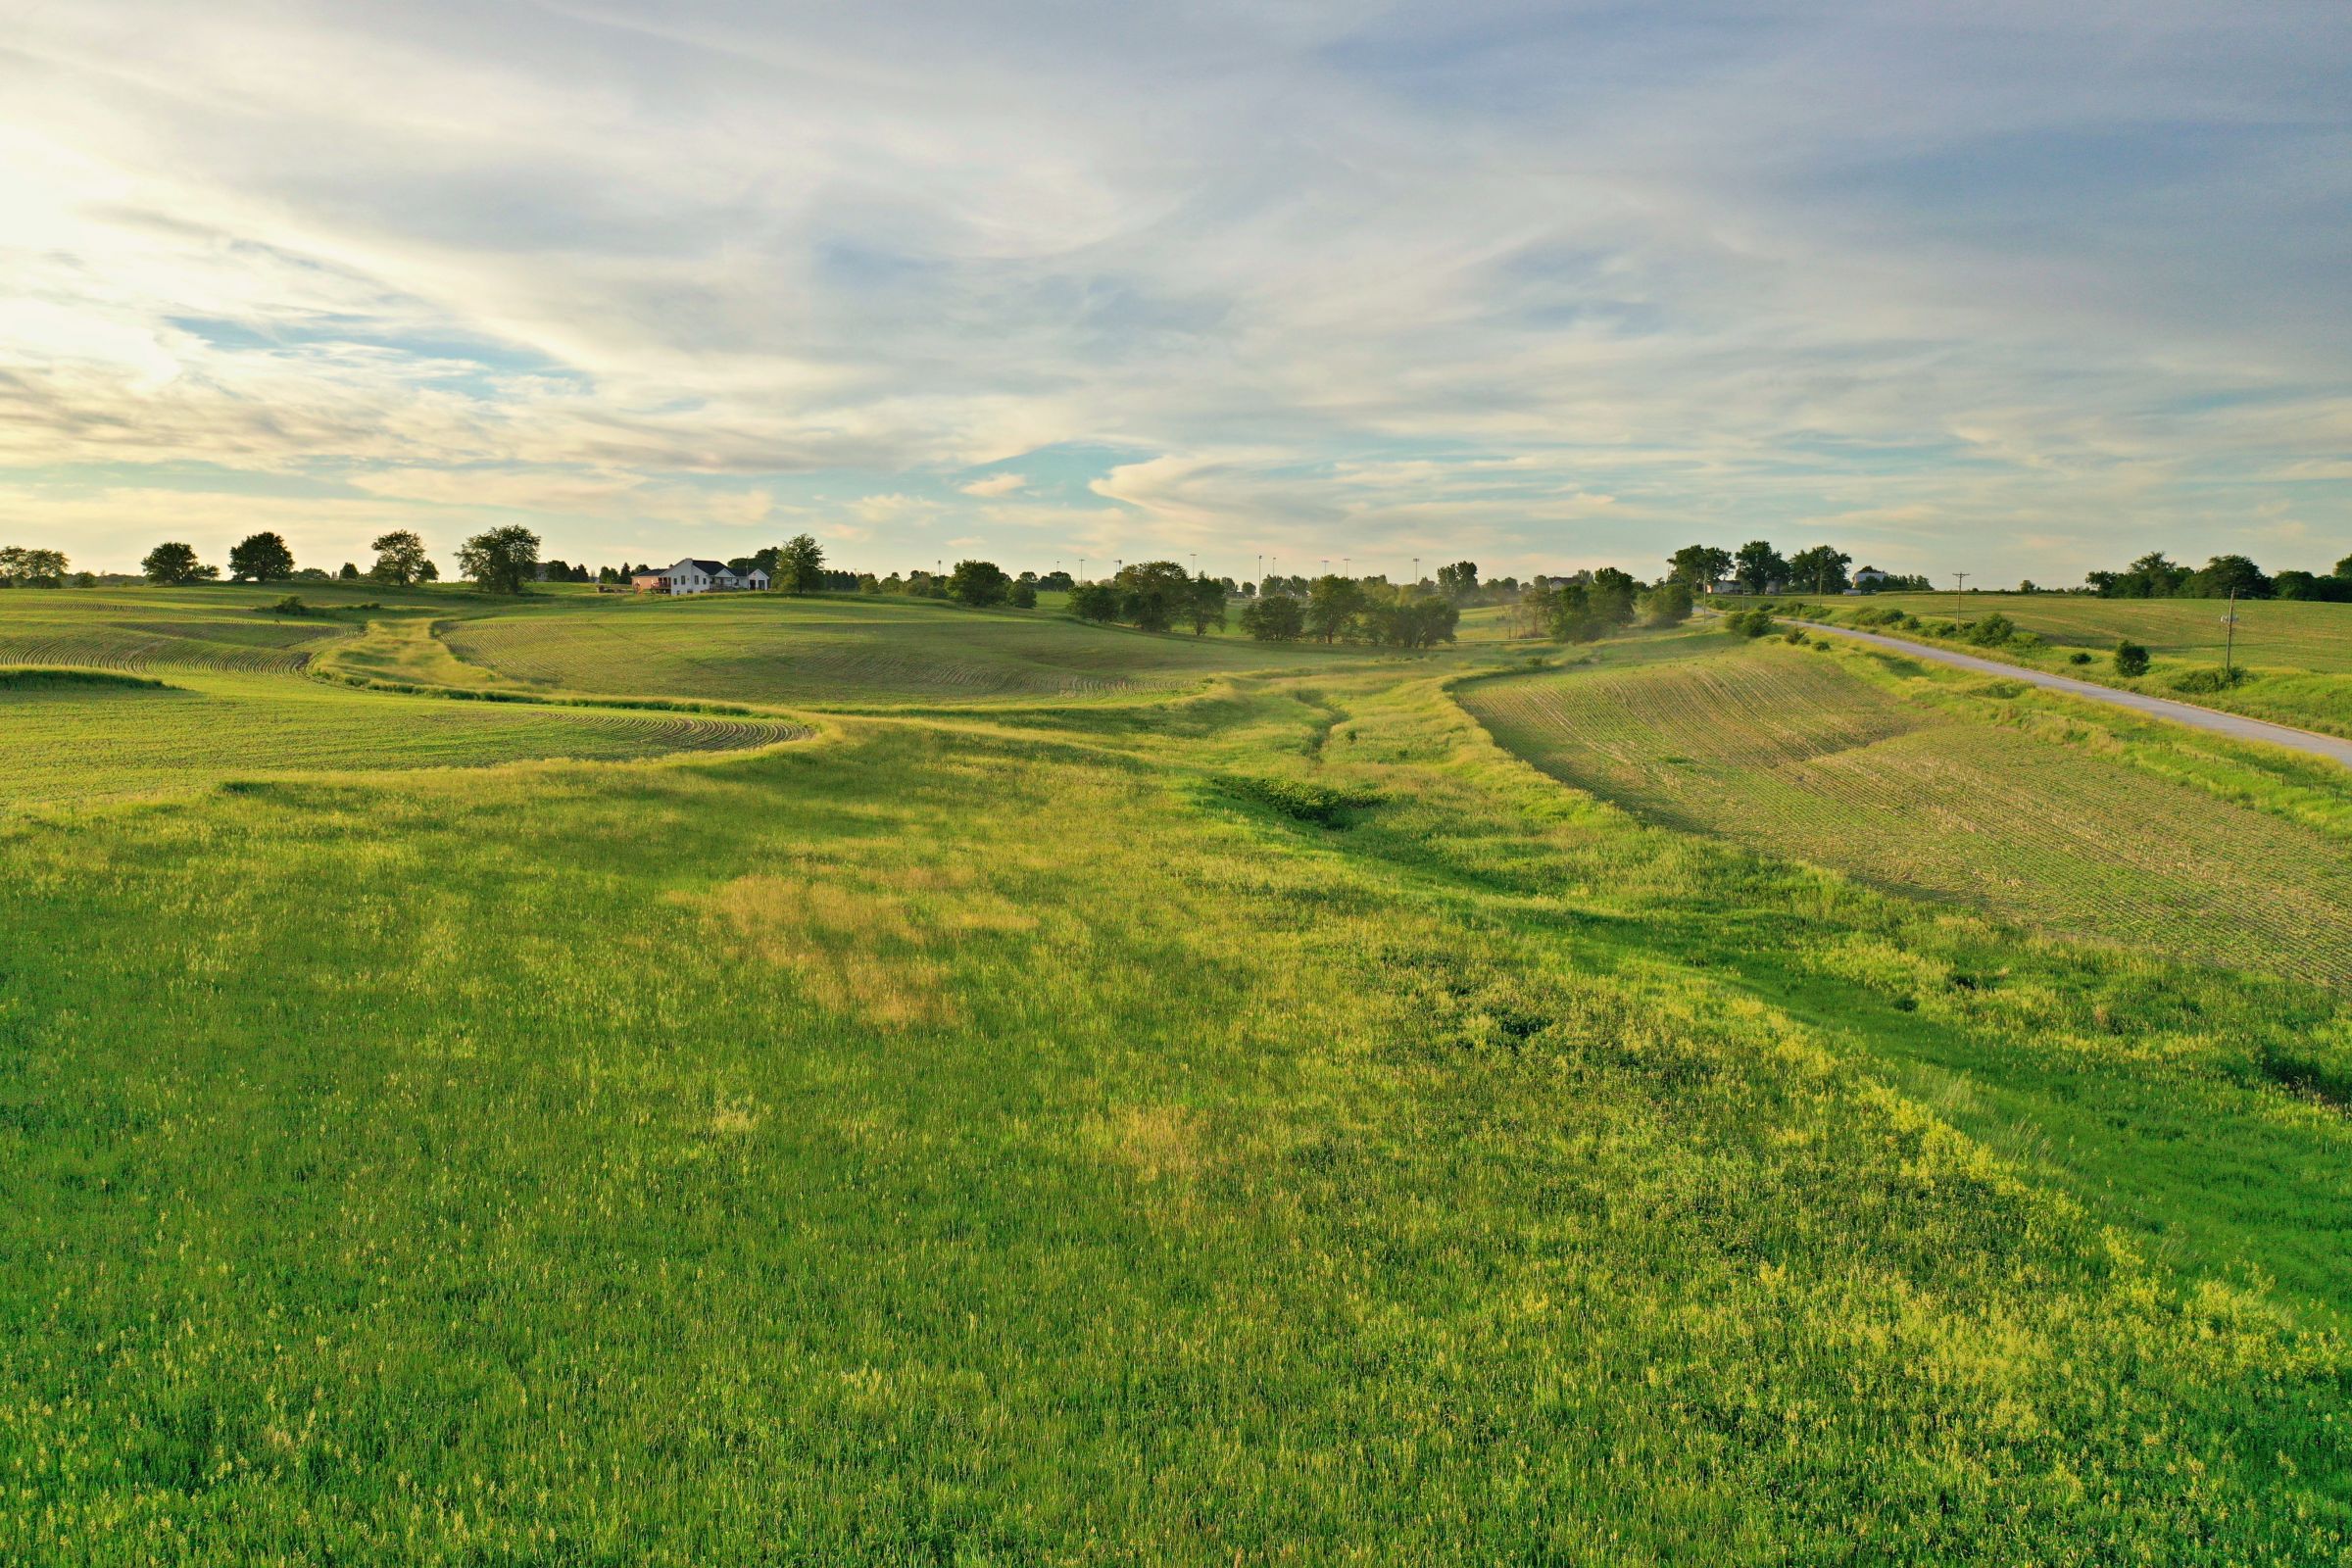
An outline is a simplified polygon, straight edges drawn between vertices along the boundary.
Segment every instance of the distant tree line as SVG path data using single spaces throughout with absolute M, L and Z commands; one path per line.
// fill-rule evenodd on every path
M 2162 552 L 2150 552 L 2120 571 L 2092 571 L 2086 575 L 2086 586 L 2100 597 L 2118 599 L 2188 598 L 2243 598 L 2352 602 L 2352 555 L 2336 563 L 2330 574 L 2292 569 L 2267 574 L 2249 558 L 2236 554 L 2213 556 L 2202 569 L 2172 562 Z

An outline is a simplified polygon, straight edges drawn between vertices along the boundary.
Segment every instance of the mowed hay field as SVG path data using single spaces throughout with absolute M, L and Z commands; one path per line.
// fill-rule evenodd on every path
M 2074 946 L 1633 818 L 1498 750 L 1446 689 L 1499 651 L 1410 662 L 1317 658 L 1166 694 L 830 716 L 804 741 L 686 760 L 318 773 L 93 808 L 57 796 L 0 819 L 0 1562 L 571 1564 L 2050 1562 L 2317 1563 L 2352 1552 L 2352 1016 L 2334 992 L 2132 948 Z M 156 673 L 211 701 L 318 701 L 390 757 L 427 713 L 568 719 L 571 710 L 404 696 L 284 674 Z M 132 741 L 88 719 L 51 765 L 102 789 Z M 555 666 L 551 687 L 678 696 L 670 670 Z M 440 657 L 406 621 L 376 639 L 369 670 L 411 673 Z M 1093 648 L 1182 644 L 1089 632 Z
M 542 759 L 625 760 L 773 744 L 807 734 L 805 727 L 771 719 L 466 702 L 360 693 L 296 678 L 176 677 L 166 684 L 133 685 L 0 672 L 0 812 L 43 805 L 181 792 L 221 782 L 295 772 L 492 765 Z
M 1830 866 L 1875 884 L 1950 900 L 2046 928 L 2352 986 L 2352 853 L 2317 831 L 2082 749 L 1907 701 L 1850 670 L 1847 660 L 1776 641 L 1753 644 L 1707 636 L 1685 644 L 1690 657 L 1619 668 L 1583 669 L 1479 684 L 1464 696 L 1500 742 L 1548 771 L 1653 819 Z
M 2158 656 L 2203 663 L 2220 663 L 2225 649 L 2227 602 L 2201 599 L 2113 600 L 2072 595 L 1972 594 L 1887 594 L 1824 601 L 1834 609 L 1894 608 L 1928 620 L 1974 620 L 1998 612 L 2053 644 L 2109 652 L 2123 639 L 2139 642 Z M 2250 666 L 2352 674 L 2352 605 L 2287 601 L 2239 601 L 2235 659 Z
M 599 693 L 641 692 L 740 702 L 855 704 L 1111 696 L 1168 689 L 1276 662 L 1262 649 L 1230 638 L 1158 635 L 1088 625 L 1042 612 L 977 612 L 915 600 L 749 595 L 681 600 L 571 600 L 450 623 L 441 634 L 457 656 L 526 687 Z M 1285 657 L 1293 664 L 1320 655 L 1293 648 Z
M 163 666 L 252 672 L 300 670 L 315 652 L 357 630 L 356 623 L 274 617 L 259 612 L 286 591 L 209 586 L 180 589 L 11 590 L 0 593 L 0 664 L 62 665 L 133 669 Z M 344 599 L 360 597 L 344 589 Z

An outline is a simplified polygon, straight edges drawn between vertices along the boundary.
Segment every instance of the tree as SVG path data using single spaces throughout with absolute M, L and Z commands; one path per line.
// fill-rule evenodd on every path
M 1682 583 L 1694 594 L 1710 591 L 1714 583 L 1728 575 L 1735 561 L 1730 552 L 1718 547 L 1693 545 L 1680 549 L 1668 558 L 1670 580 Z
M 1828 545 L 1821 545 L 1799 552 L 1787 563 L 1788 580 L 1796 589 L 1820 594 L 1842 593 L 1851 585 L 1846 568 L 1851 564 L 1852 557 Z
M 459 568 L 486 592 L 520 594 L 524 583 L 535 575 L 541 538 L 519 523 L 495 528 L 466 540 L 458 555 Z
M 41 548 L 0 547 L 0 585 L 12 586 L 44 584 L 48 586 L 61 586 L 71 566 L 68 558 L 61 552 Z
M 1036 607 L 1038 599 L 1038 590 L 1035 582 L 1031 580 L 1015 580 L 1011 586 L 1006 601 L 1013 609 L 1030 610 Z
M 1134 564 L 1122 567 L 1112 581 L 1120 593 L 1119 617 L 1147 631 L 1167 631 L 1190 603 L 1191 577 L 1180 564 L 1162 561 Z
M 817 592 L 823 586 L 824 553 L 810 534 L 803 533 L 793 537 L 779 548 L 771 577 L 771 586 L 796 595 Z
M 1092 581 L 1076 585 L 1070 592 L 1069 609 L 1082 619 L 1097 622 L 1110 622 L 1118 617 L 1121 598 L 1120 591 L 1111 582 Z
M 1326 574 L 1315 578 L 1308 589 L 1304 614 L 1306 630 L 1321 642 L 1329 644 L 1350 634 L 1365 605 L 1364 591 L 1359 581 L 1335 574 Z
M 1454 641 L 1460 611 L 1450 597 L 1423 594 L 1405 589 L 1384 602 L 1368 603 L 1361 619 L 1372 639 L 1386 646 L 1416 650 L 1429 648 L 1439 642 Z
M 1240 617 L 1242 629 L 1251 638 L 1259 641 L 1284 642 L 1296 640 L 1303 633 L 1305 626 L 1303 608 L 1298 600 L 1286 594 L 1272 594 L 1256 598 L 1244 606 Z
M 958 562 L 949 580 L 949 591 L 952 597 L 968 606 L 985 607 L 1003 603 L 1008 595 L 1012 579 L 993 562 L 966 560 Z
M 427 561 L 423 543 L 416 533 L 407 530 L 394 530 L 376 538 L 369 547 L 378 554 L 369 575 L 381 581 L 404 587 L 421 579 Z
M 200 564 L 193 548 L 185 543 L 168 542 L 155 547 L 142 561 L 142 571 L 149 580 L 160 584 L 179 585 L 217 578 L 220 572 L 218 567 Z
M 290 577 L 294 570 L 294 561 L 290 550 L 280 535 L 270 530 L 250 535 L 233 547 L 227 560 L 231 578 L 238 581 L 249 579 L 262 583 Z
M 1692 612 L 1694 601 L 1692 588 L 1687 581 L 1672 579 L 1650 590 L 1642 600 L 1642 609 L 1648 625 L 1660 628 L 1675 626 L 1687 621 Z
M 2119 676 L 2137 677 L 2147 673 L 2151 662 L 2148 650 L 2144 646 L 2127 640 L 2120 642 L 2113 655 L 2114 667 Z
M 2233 591 L 2240 598 L 2271 598 L 2274 586 L 2272 580 L 2246 556 L 2230 554 L 2212 557 L 2205 567 L 2191 574 L 2186 586 L 2191 595 L 2208 598 L 2229 598 Z
M 359 579 L 361 574 L 355 563 L 348 562 L 343 564 L 338 573 L 339 580 L 350 581 Z
M 1227 624 L 1227 591 L 1223 581 L 1203 575 L 1192 579 L 1183 608 L 1197 637 L 1213 625 L 1221 629 Z
M 2352 554 L 2337 562 L 2332 569 L 2332 575 L 2338 578 L 2352 580 Z
M 1767 541 L 1755 540 L 1742 545 L 1734 557 L 1737 579 L 1745 592 L 1760 595 L 1768 593 L 1788 579 L 1788 564 Z
M 1593 612 L 1610 631 L 1630 623 L 1634 617 L 1634 608 L 1640 585 L 1630 574 L 1616 567 L 1602 567 L 1591 574 L 1590 601 Z
M 1456 600 L 1477 592 L 1479 584 L 1479 568 L 1475 563 L 1464 561 L 1438 568 L 1436 579 L 1440 591 Z

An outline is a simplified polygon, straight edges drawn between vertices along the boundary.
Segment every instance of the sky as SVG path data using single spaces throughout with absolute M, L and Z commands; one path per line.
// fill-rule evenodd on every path
M 367 564 L 375 534 L 415 528 L 447 565 L 466 534 L 521 521 L 554 557 L 597 564 L 737 556 L 807 530 L 842 564 L 887 571 L 977 555 L 1021 570 L 1173 558 L 1221 573 L 1408 570 L 1468 558 L 1492 575 L 1614 564 L 1653 577 L 1680 544 L 1833 544 L 1886 569 L 2064 584 L 2150 549 L 2323 569 L 2352 550 L 2352 7 L 2341 0 L 2022 0 L 1715 3 L 907 0 L 869 4 L 472 0 L 0 0 L 0 542 L 65 548 L 79 568 L 125 569 L 166 537 L 219 560 L 248 531 L 278 530 L 304 564 Z

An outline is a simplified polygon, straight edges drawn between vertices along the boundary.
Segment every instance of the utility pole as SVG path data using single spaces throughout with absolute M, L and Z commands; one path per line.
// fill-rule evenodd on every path
M 1961 596 L 1968 573 L 1959 571 L 1956 575 L 1955 602 L 1955 618 L 1959 617 L 1964 612 L 1961 607 Z
M 2225 675 L 2229 678 L 2233 678 L 2234 672 L 2233 656 L 2234 630 L 2237 619 L 2235 609 L 2237 590 L 2233 587 L 2230 596 L 2229 609 L 2225 617 L 2226 637 Z

